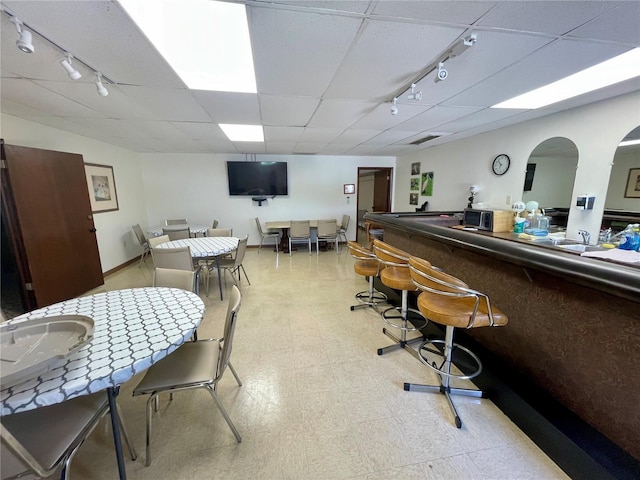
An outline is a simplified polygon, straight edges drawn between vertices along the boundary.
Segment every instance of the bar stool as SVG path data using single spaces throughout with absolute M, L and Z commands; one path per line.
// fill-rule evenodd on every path
M 374 278 L 378 276 L 381 266 L 374 253 L 366 249 L 356 242 L 352 241 L 347 241 L 347 243 L 351 256 L 356 259 L 354 266 L 355 273 L 369 278 L 369 290 L 358 292 L 355 297 L 359 304 L 350 307 L 351 312 L 359 308 L 369 307 L 374 308 L 377 312 L 377 305 L 387 301 L 387 297 L 384 293 L 374 290 Z
M 404 349 L 419 359 L 418 352 L 412 348 L 406 348 L 411 344 L 423 341 L 423 336 L 407 339 L 407 332 L 418 331 L 427 325 L 428 320 L 420 311 L 408 307 L 408 293 L 417 289 L 411 278 L 409 267 L 409 254 L 376 238 L 373 242 L 373 251 L 380 264 L 386 267 L 380 270 L 380 280 L 385 286 L 402 292 L 402 302 L 401 307 L 389 307 L 381 313 L 381 317 L 386 323 L 400 331 L 400 337 L 396 336 L 387 329 L 383 327 L 383 333 L 392 339 L 395 343 L 377 350 L 378 355 L 382 355 L 388 351 L 400 348 Z
M 489 326 L 505 326 L 508 322 L 507 316 L 491 304 L 487 295 L 469 288 L 464 282 L 435 268 L 426 260 L 411 256 L 409 263 L 412 280 L 422 292 L 418 298 L 418 309 L 433 322 L 446 326 L 445 339 L 427 340 L 421 344 L 418 351 L 420 360 L 439 375 L 440 385 L 404 384 L 404 391 L 416 391 L 442 393 L 446 398 L 455 420 L 456 427 L 461 429 L 462 423 L 451 398 L 452 394 L 475 397 L 486 397 L 485 391 L 463 388 L 451 388 L 450 379 L 472 379 L 482 372 L 482 364 L 478 356 L 465 347 L 453 342 L 455 327 L 468 329 Z M 462 356 L 471 359 L 470 373 L 452 373 L 451 368 L 454 361 L 454 354 L 460 361 Z M 457 355 L 458 351 L 464 353 Z

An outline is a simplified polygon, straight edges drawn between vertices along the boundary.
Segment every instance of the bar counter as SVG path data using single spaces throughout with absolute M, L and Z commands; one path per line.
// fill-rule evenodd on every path
M 640 398 L 640 376 L 638 346 L 640 335 L 640 267 L 591 258 L 518 240 L 512 233 L 470 232 L 442 226 L 443 217 L 436 212 L 428 214 L 368 213 L 365 218 L 384 227 L 384 241 L 424 259 L 489 295 L 492 302 L 509 316 L 509 324 L 503 328 L 482 328 L 467 330 L 469 335 L 524 381 L 533 383 L 636 459 L 640 461 L 640 417 L 637 413 L 637 403 Z M 441 225 L 431 224 L 432 219 Z

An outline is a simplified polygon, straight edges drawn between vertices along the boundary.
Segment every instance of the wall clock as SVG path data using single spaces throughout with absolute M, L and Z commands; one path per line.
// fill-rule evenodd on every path
M 492 164 L 492 170 L 494 174 L 498 175 L 502 175 L 506 173 L 510 167 L 510 159 L 508 155 L 504 154 L 500 154 L 495 157 Z

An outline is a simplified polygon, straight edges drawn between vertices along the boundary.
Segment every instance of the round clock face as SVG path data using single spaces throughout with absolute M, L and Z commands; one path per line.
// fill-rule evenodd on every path
M 504 154 L 499 154 L 501 155 L 496 156 L 492 164 L 492 168 L 493 172 L 497 175 L 501 175 L 505 174 L 508 170 L 510 166 L 510 159 L 508 155 Z

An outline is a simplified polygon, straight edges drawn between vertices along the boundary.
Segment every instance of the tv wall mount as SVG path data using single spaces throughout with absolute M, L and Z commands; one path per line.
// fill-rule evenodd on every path
M 258 202 L 258 206 L 262 206 L 262 203 L 266 201 L 267 199 L 267 197 L 252 197 L 252 200 Z

